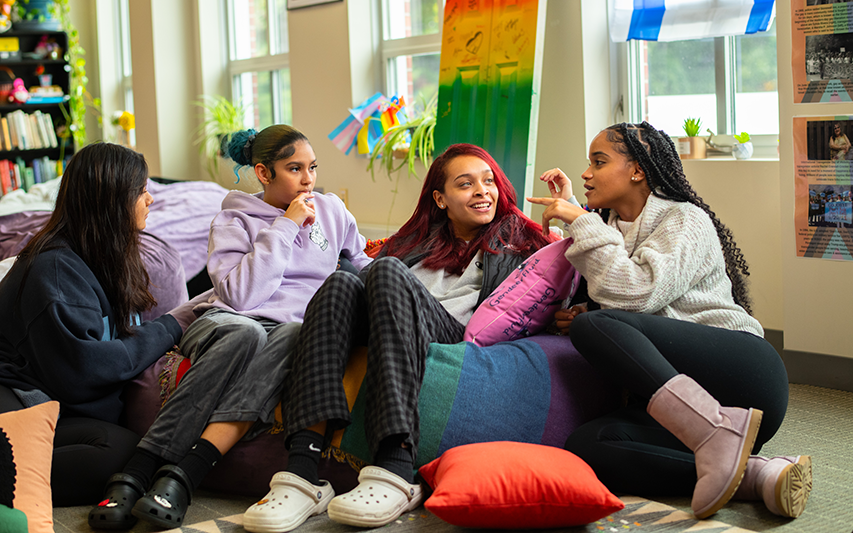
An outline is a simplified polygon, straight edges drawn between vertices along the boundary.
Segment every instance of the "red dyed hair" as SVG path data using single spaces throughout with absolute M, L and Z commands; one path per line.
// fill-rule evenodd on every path
M 436 270 L 444 269 L 453 274 L 461 274 L 478 251 L 496 254 L 501 252 L 490 247 L 496 241 L 515 252 L 528 255 L 558 238 L 552 234 L 550 238 L 542 235 L 542 226 L 523 214 L 516 206 L 516 192 L 497 162 L 482 148 L 469 144 L 456 144 L 451 146 L 432 163 L 426 176 L 416 209 L 408 221 L 383 246 L 387 255 L 403 258 L 415 251 L 429 253 L 422 263 L 425 267 Z M 495 219 L 481 227 L 477 236 L 470 243 L 456 237 L 446 211 L 437 207 L 432 191 L 444 192 L 447 179 L 446 168 L 454 158 L 468 155 L 475 156 L 487 163 L 493 174 L 498 191 Z

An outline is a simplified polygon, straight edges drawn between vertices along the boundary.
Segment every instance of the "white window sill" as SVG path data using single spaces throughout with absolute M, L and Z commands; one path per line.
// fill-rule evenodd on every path
M 749 159 L 739 160 L 728 154 L 721 154 L 719 155 L 710 155 L 703 159 L 682 159 L 682 164 L 689 161 L 742 161 L 746 162 L 755 161 L 764 162 L 779 161 L 779 156 L 777 155 L 773 157 L 758 157 L 754 156 Z

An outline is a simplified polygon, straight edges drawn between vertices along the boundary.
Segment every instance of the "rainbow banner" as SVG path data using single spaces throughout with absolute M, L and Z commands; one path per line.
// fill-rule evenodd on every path
M 533 167 L 535 152 L 542 50 L 544 35 L 544 13 L 540 16 L 538 0 L 517 0 L 510 5 L 493 0 L 448 0 L 445 5 L 439 78 L 439 90 L 435 136 L 436 154 L 453 144 L 463 142 L 474 144 L 486 149 L 500 165 L 514 186 L 521 206 Z

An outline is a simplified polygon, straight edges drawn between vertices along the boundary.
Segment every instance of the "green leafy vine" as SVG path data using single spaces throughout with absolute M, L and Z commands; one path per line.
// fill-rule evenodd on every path
M 85 67 L 86 63 L 84 58 L 85 52 L 80 45 L 79 33 L 72 23 L 70 13 L 70 0 L 54 0 L 50 10 L 53 17 L 59 19 L 62 27 L 67 34 L 68 42 L 65 58 L 70 68 L 70 85 L 67 111 L 63 105 L 62 111 L 65 116 L 68 126 L 65 137 L 72 136 L 76 146 L 81 147 L 86 144 L 87 137 L 86 133 L 85 116 L 87 108 L 85 99 L 88 80 Z

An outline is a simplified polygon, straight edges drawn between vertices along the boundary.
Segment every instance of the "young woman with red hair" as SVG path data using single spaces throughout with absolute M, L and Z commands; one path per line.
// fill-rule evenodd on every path
M 543 236 L 541 226 L 523 215 L 515 205 L 517 193 L 490 154 L 473 145 L 459 144 L 449 147 L 429 168 L 414 215 L 385 244 L 377 259 L 357 275 L 338 271 L 328 278 L 309 304 L 293 357 L 293 368 L 286 380 L 287 395 L 282 405 L 289 458 L 287 470 L 272 477 L 270 493 L 246 511 L 242 525 L 251 532 L 284 532 L 297 527 L 309 517 L 327 510 L 334 521 L 357 526 L 380 527 L 419 505 L 423 497 L 419 485 L 413 483 L 413 466 L 419 439 L 418 397 L 430 343 L 458 343 L 475 308 L 528 256 L 554 239 Z M 336 498 L 330 484 L 318 479 L 318 461 L 331 433 L 349 424 L 350 413 L 341 380 L 353 346 L 367 346 L 365 429 L 374 464 L 361 470 L 358 488 Z M 559 197 L 571 197 L 570 183 L 565 185 Z

